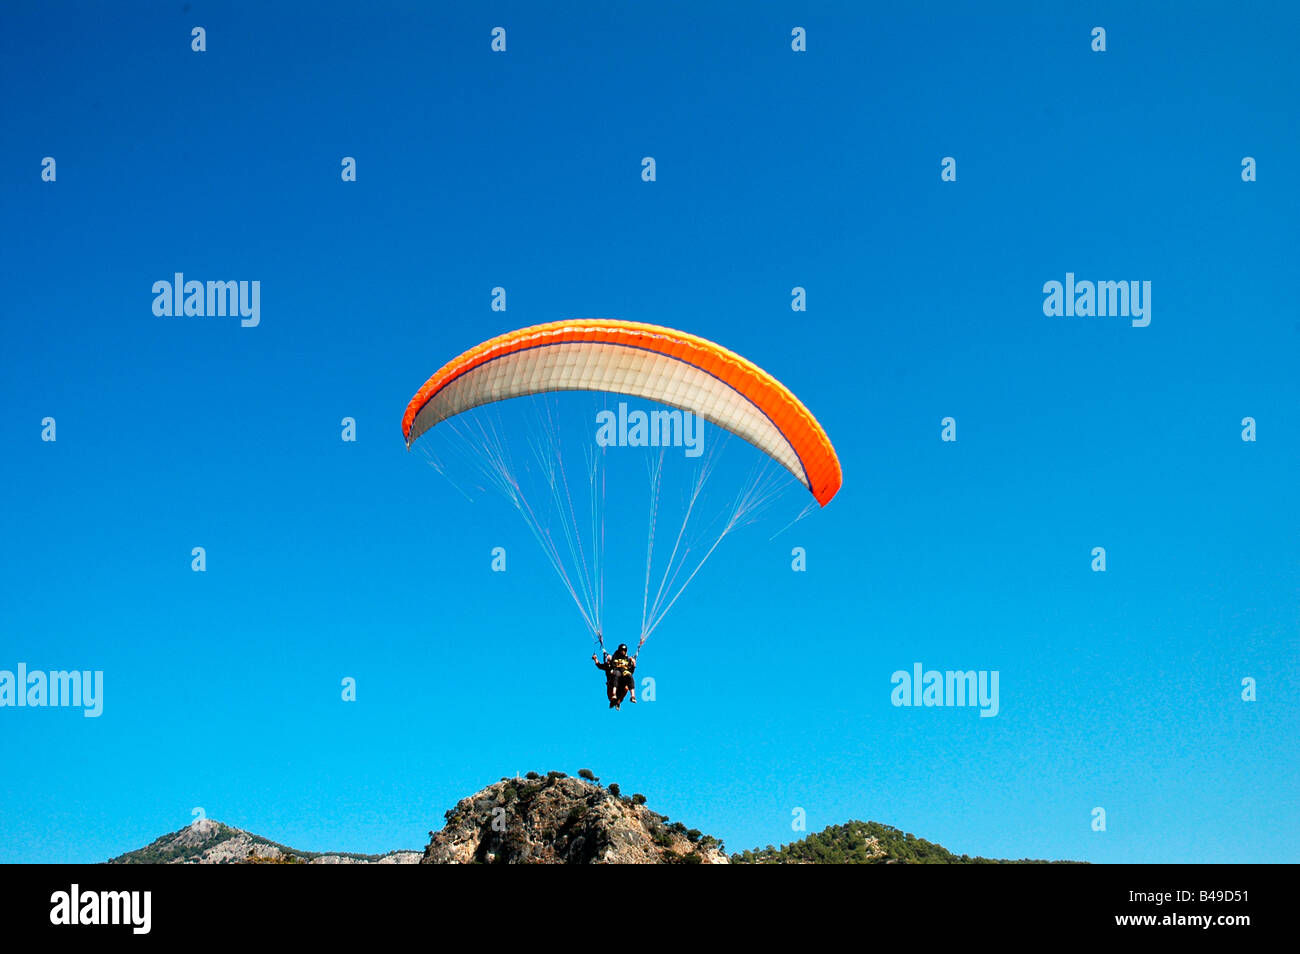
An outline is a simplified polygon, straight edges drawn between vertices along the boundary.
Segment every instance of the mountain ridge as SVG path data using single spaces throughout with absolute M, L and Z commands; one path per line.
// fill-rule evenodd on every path
M 472 864 L 552 863 L 575 864 L 1029 864 L 1078 863 L 1029 859 L 1009 860 L 955 854 L 939 845 L 884 824 L 854 820 L 825 828 L 779 848 L 769 845 L 728 855 L 722 841 L 650 809 L 643 794 L 623 795 L 617 783 L 604 786 L 589 769 L 581 769 L 576 778 L 557 771 L 504 778 L 459 801 L 446 815 L 443 829 L 429 832 L 429 842 L 422 851 L 401 849 L 379 854 L 304 851 L 211 819 L 203 819 L 109 860 L 108 864 L 216 864 L 239 863 L 322 864 Z
M 204 864 L 259 863 L 356 864 L 397 864 L 418 862 L 420 852 L 398 850 L 379 855 L 344 852 L 310 852 L 291 848 L 263 837 L 205 817 L 197 820 L 184 828 L 160 837 L 145 847 L 109 859 L 108 864 Z

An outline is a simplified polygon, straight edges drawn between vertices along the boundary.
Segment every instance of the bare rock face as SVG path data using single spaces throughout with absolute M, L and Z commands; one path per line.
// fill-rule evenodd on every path
M 697 863 L 729 864 L 720 842 L 677 824 L 671 825 L 660 815 L 625 797 L 617 796 L 594 783 L 555 774 L 544 778 L 506 779 L 460 801 L 448 814 L 445 828 L 432 834 L 421 864 L 522 863 L 625 864 Z
M 324 854 L 311 857 L 309 863 L 318 864 L 418 864 L 422 857 L 419 851 L 412 851 L 396 850 L 380 856 L 365 856 L 353 854 Z

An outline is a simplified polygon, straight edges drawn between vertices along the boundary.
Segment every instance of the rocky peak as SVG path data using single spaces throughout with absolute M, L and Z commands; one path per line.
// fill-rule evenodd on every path
M 639 796 L 628 798 L 586 779 L 553 772 L 544 777 L 531 772 L 527 778 L 504 779 L 459 802 L 447 815 L 444 829 L 432 833 L 422 864 L 515 863 L 638 864 L 650 863 L 729 864 L 720 842 L 649 810 Z
M 368 855 L 353 853 L 321 853 L 296 850 L 251 833 L 204 817 L 175 832 L 162 836 L 144 848 L 115 857 L 108 863 L 175 863 L 186 864 L 263 863 L 361 864 L 391 864 L 414 863 L 420 858 L 417 851 L 397 851 L 382 855 Z

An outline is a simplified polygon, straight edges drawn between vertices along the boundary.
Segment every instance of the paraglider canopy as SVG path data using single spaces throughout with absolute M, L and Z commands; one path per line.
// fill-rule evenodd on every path
M 807 487 L 822 507 L 836 494 L 843 480 L 838 459 L 825 432 L 805 406 L 779 381 L 750 361 L 706 339 L 661 326 L 627 321 L 574 319 L 538 325 L 501 335 L 470 349 L 437 371 L 408 404 L 402 425 L 408 448 L 425 431 L 450 417 L 489 402 L 555 390 L 607 391 L 641 397 L 694 413 L 744 439 L 780 463 Z

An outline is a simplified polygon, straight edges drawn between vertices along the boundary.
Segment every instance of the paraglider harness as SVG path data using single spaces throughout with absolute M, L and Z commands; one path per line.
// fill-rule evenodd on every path
M 610 688 L 617 686 L 620 680 L 625 676 L 631 683 L 641 645 L 638 645 L 636 654 L 619 656 L 610 654 L 605 648 L 602 634 L 598 633 L 597 637 L 603 659 L 603 665 L 608 677 Z

